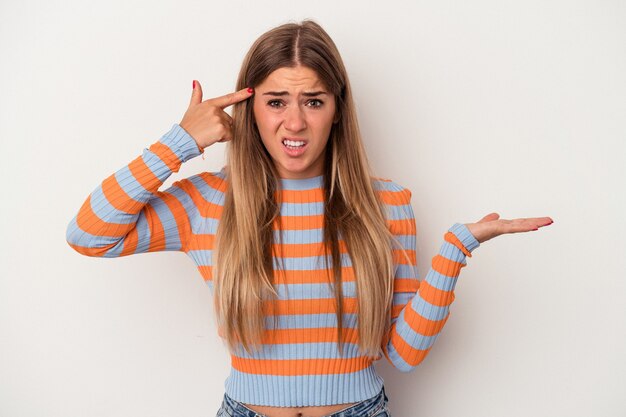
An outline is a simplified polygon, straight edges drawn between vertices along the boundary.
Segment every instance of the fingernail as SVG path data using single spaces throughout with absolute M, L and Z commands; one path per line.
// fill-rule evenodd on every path
M 195 80 L 193 80 L 192 85 L 192 89 L 195 89 Z
M 254 88 L 248 87 L 247 90 L 248 93 L 253 93 L 254 90 L 252 89 Z

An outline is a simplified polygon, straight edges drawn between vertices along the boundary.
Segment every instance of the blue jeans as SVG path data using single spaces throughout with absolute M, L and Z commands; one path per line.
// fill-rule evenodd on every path
M 379 394 L 371 398 L 362 401 L 325 417 L 391 417 L 388 407 L 388 400 L 383 386 Z M 269 417 L 263 414 L 259 414 L 239 402 L 224 394 L 224 398 L 221 406 L 217 413 L 216 417 Z

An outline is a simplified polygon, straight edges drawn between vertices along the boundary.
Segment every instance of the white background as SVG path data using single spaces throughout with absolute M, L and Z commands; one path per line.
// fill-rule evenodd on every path
M 2 176 L 0 302 L 0 416 L 213 416 L 220 405 L 230 364 L 226 349 L 217 336 L 209 291 L 192 261 L 181 252 L 160 252 L 115 259 L 86 258 L 73 251 L 64 240 L 67 225 L 87 197 L 102 180 L 132 160 L 182 118 L 189 102 L 193 78 L 202 82 L 205 99 L 232 92 L 243 56 L 257 37 L 276 25 L 305 18 L 316 19 L 335 40 L 349 72 L 366 147 L 375 173 L 411 189 L 417 219 L 420 271 L 423 277 L 443 241 L 443 234 L 454 222 L 473 223 L 493 210 L 505 218 L 551 216 L 555 223 L 536 232 L 503 235 L 480 245 L 462 271 L 450 319 L 428 357 L 413 373 L 401 373 L 384 360 L 375 365 L 384 379 L 393 417 L 512 416 L 626 416 L 626 307 L 625 228 L 626 5 L 620 1 L 487 1 L 377 2 L 367 5 L 361 1 L 272 2 L 144 1 L 1 1 L 0 6 L 0 172 Z M 198 172 L 219 170 L 224 162 L 224 144 L 217 144 L 170 177 L 163 187 Z

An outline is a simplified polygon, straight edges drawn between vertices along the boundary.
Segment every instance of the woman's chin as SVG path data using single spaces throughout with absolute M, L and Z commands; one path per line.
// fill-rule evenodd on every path
M 279 171 L 281 178 L 291 179 L 306 178 L 314 175 L 309 175 L 308 172 L 310 171 L 309 166 L 290 166 L 288 167 L 284 167 Z

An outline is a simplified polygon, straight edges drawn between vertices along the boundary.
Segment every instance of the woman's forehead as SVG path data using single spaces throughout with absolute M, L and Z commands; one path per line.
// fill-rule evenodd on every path
M 280 93 L 272 95 L 286 95 L 301 94 L 309 96 L 322 94 L 328 92 L 324 84 L 315 71 L 307 67 L 301 66 L 296 67 L 282 67 L 275 70 L 261 83 L 255 89 L 262 94 L 267 92 Z

